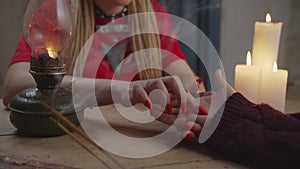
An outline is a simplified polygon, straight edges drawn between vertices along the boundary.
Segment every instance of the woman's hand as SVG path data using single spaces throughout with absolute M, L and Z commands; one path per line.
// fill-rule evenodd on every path
M 120 103 L 126 106 L 131 106 L 138 103 L 141 103 L 148 107 L 150 110 L 155 107 L 159 105 L 164 107 L 164 111 L 168 113 L 168 114 L 172 114 L 173 109 L 181 109 L 186 112 L 187 106 L 186 99 L 185 90 L 180 80 L 177 76 L 167 76 L 165 77 L 148 80 L 141 81 L 137 81 L 130 83 L 129 88 L 129 92 L 123 92 L 127 89 L 118 89 L 118 93 L 122 93 Z
M 177 76 L 169 76 L 161 78 L 153 79 L 145 81 L 138 81 L 130 83 L 129 92 L 129 96 L 124 97 L 124 94 L 121 98 L 128 98 L 129 102 L 120 101 L 124 106 L 130 106 L 138 103 L 142 103 L 149 108 L 152 115 L 158 120 L 164 123 L 171 125 L 174 123 L 180 113 L 186 114 L 180 117 L 181 122 L 178 130 L 182 134 L 189 138 L 196 138 L 196 135 L 199 135 L 207 117 L 207 110 L 210 110 L 211 106 L 213 100 L 215 110 L 218 110 L 223 105 L 227 98 L 235 92 L 233 88 L 226 82 L 222 75 L 220 70 L 217 70 L 214 76 L 215 87 L 216 86 L 218 90 L 216 93 L 212 92 L 201 93 L 199 98 L 192 97 L 194 96 L 185 90 L 180 80 Z
M 206 121 L 208 116 L 206 114 L 207 110 L 214 111 L 218 111 L 224 104 L 228 97 L 232 95 L 235 91 L 224 79 L 220 70 L 215 71 L 214 80 L 215 85 L 217 88 L 217 92 L 209 92 L 201 93 L 199 98 L 195 98 L 187 92 L 187 99 L 188 107 L 194 109 L 198 107 L 199 109 L 198 114 L 192 113 L 188 113 L 187 120 L 184 125 L 185 130 L 181 132 L 182 134 L 186 135 L 186 137 L 190 139 L 197 138 L 200 134 L 201 130 L 204 125 Z M 210 110 L 213 109 L 215 110 Z

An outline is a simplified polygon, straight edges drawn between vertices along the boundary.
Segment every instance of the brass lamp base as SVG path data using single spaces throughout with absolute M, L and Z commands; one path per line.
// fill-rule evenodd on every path
M 41 136 L 41 137 L 61 135 L 65 133 L 49 118 L 53 116 L 53 113 L 42 104 L 47 104 L 56 110 L 67 118 L 76 125 L 80 125 L 75 110 L 80 114 L 82 114 L 85 107 L 84 102 L 73 105 L 73 96 L 71 91 L 58 87 L 66 72 L 66 66 L 64 57 L 51 58 L 48 53 L 41 53 L 37 58 L 33 56 L 31 57 L 30 66 L 30 72 L 35 80 L 37 87 L 30 88 L 23 91 L 14 97 L 7 107 L 11 110 L 10 120 L 13 125 L 18 129 L 18 133 L 33 136 Z
M 41 137 L 45 137 L 63 135 L 64 133 L 61 129 L 54 124 L 50 119 L 53 115 L 42 103 L 46 103 L 59 112 L 75 124 L 79 126 L 79 122 L 76 114 L 75 109 L 81 111 L 76 113 L 82 114 L 85 107 L 84 104 L 76 105 L 73 104 L 71 91 L 66 90 L 62 88 L 52 89 L 41 89 L 34 87 L 23 91 L 13 98 L 8 107 L 11 111 L 10 120 L 13 125 L 17 128 L 19 134 L 24 135 L 34 136 Z

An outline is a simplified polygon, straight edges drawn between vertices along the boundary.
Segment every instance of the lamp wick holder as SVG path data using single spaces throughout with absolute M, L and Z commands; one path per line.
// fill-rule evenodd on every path
M 51 56 L 47 53 L 46 52 L 39 54 L 39 57 L 31 56 L 30 63 L 30 69 L 29 71 L 33 77 L 37 85 L 37 88 L 42 89 L 53 89 L 57 87 L 61 82 L 63 78 L 67 73 L 66 59 L 64 57 L 60 56 L 59 56 L 55 58 L 49 57 Z

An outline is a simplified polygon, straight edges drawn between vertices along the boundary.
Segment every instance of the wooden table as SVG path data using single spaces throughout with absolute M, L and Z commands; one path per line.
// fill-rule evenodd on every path
M 102 164 L 93 156 L 88 153 L 75 142 L 67 135 L 55 137 L 43 138 L 39 138 L 21 137 L 16 135 L 16 129 L 10 124 L 9 117 L 10 112 L 1 104 L 0 107 L 0 156 L 40 161 L 41 162 L 50 163 L 85 169 L 104 168 Z M 170 150 L 160 155 L 148 158 L 136 159 L 138 158 L 126 158 L 111 154 L 108 155 L 115 159 L 122 167 L 134 169 L 142 168 L 149 169 L 165 169 L 170 168 L 174 169 L 191 168 L 220 169 L 242 169 L 247 167 L 233 162 L 224 160 L 220 157 L 215 156 L 202 146 L 185 140 Z M 105 112 L 107 119 L 116 124 L 125 132 L 136 133 L 142 132 L 147 133 L 156 132 L 164 128 L 164 124 L 158 122 L 147 125 L 142 130 L 138 130 L 121 120 L 120 121 L 113 105 L 101 107 L 102 112 Z M 300 110 L 300 92 L 295 92 L 296 89 L 291 89 L 287 97 L 287 111 L 293 111 Z M 105 156 L 102 151 L 96 151 L 99 157 L 108 162 L 112 166 L 117 166 Z M 92 109 L 87 109 L 87 111 L 95 111 Z M 0 168 L 2 168 L 0 162 Z M 18 167 L 22 168 L 22 165 Z

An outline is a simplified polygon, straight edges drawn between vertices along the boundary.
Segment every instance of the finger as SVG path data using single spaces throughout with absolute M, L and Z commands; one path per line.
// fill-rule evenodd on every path
M 196 96 L 199 92 L 199 85 L 198 81 L 193 81 L 190 85 L 186 87 L 186 90 L 192 94 L 194 96 Z
M 185 130 L 194 132 L 196 135 L 199 135 L 201 131 L 202 127 L 200 124 L 192 122 L 188 122 L 184 124 L 183 127 Z
M 181 108 L 183 112 L 186 112 L 187 110 L 187 104 L 186 93 L 184 88 L 179 78 L 175 76 L 170 76 L 162 78 L 162 80 L 167 88 L 172 90 L 173 93 L 172 93 L 178 101 L 178 103 L 181 103 Z
M 194 130 L 192 130 L 196 135 L 200 135 L 201 129 L 202 131 L 202 126 L 200 124 L 196 123 L 194 123 Z
M 176 100 L 172 100 L 171 105 L 171 109 L 172 107 L 171 111 L 172 110 L 170 114 L 174 114 L 178 115 L 180 113 L 181 109 L 181 105 L 178 101 L 177 98 Z
M 153 106 L 154 108 L 154 105 L 157 109 L 159 106 L 159 110 L 164 111 L 167 104 L 167 100 L 165 94 L 161 91 L 163 90 L 157 89 L 153 89 L 155 90 L 152 90 L 148 96 L 150 99 Z
M 205 96 L 198 98 L 197 99 L 198 103 L 199 101 L 200 106 L 201 106 L 207 110 L 211 109 L 210 108 L 210 107 L 212 100 L 213 95 L 207 95 L 209 96 Z
M 187 93 L 187 100 L 189 108 L 191 113 L 203 115 L 208 115 L 208 109 L 207 109 L 209 106 L 210 100 L 210 96 L 207 96 L 196 99 L 189 93 Z
M 152 108 L 152 103 L 149 98 L 143 86 L 139 84 L 135 84 L 133 87 L 133 90 L 132 95 L 130 99 L 132 104 L 135 105 L 133 104 L 141 103 L 143 104 L 150 109 Z
M 164 97 L 166 100 L 166 109 L 168 113 L 168 114 L 172 114 L 172 107 L 171 102 L 170 95 L 168 91 L 168 90 L 165 85 L 161 79 L 154 79 L 156 80 L 149 81 L 146 86 L 146 91 L 148 91 L 147 93 L 151 95 L 152 91 L 156 90 L 160 90 L 163 94 L 166 97 Z
M 161 79 L 154 79 L 150 81 L 149 80 L 145 87 L 146 91 L 147 94 L 148 92 L 151 101 L 155 103 L 153 104 L 157 104 L 160 105 L 160 104 L 164 105 L 166 110 L 169 113 L 167 114 L 172 114 L 172 104 L 169 102 L 171 102 L 170 95 L 168 91 L 168 90 L 164 84 Z
M 175 122 L 176 118 L 174 115 L 161 114 L 160 116 L 156 117 L 156 120 L 160 121 L 166 124 L 171 125 Z
M 150 111 L 150 114 L 155 117 L 155 119 L 164 123 L 167 124 L 174 126 L 174 125 L 180 130 L 184 129 L 182 127 L 185 123 L 189 122 L 186 115 L 182 116 L 179 117 L 178 115 L 174 114 L 170 115 L 166 112 L 165 112 L 161 106 L 153 105 L 153 107 Z M 175 122 L 176 119 L 176 124 Z
M 169 110 L 165 110 L 169 108 L 166 108 L 163 112 L 164 113 L 170 115 L 176 115 L 177 116 L 180 112 L 181 108 L 173 108 L 173 106 L 170 111 L 169 109 L 170 112 L 167 111 Z
M 152 116 L 154 116 L 156 120 L 160 121 L 166 124 L 171 125 L 174 123 L 177 118 L 176 115 L 170 115 L 157 110 L 158 109 L 152 109 L 150 112 Z
M 215 84 L 217 88 L 223 90 L 221 89 L 225 89 L 227 93 L 227 96 L 229 96 L 236 92 L 228 82 L 227 84 L 227 82 L 223 75 L 222 74 L 221 70 L 219 69 L 217 70 L 216 71 L 214 77 Z
M 223 89 L 226 87 L 226 82 L 223 77 L 222 74 L 221 70 L 219 68 L 217 71 L 216 69 L 214 76 L 214 80 L 215 86 L 216 86 L 218 90 Z
M 201 125 L 201 126 L 205 126 L 204 125 L 206 121 L 207 117 L 206 115 L 198 115 L 195 121 L 197 123 Z
M 197 123 L 202 126 L 204 126 L 205 122 L 207 118 L 207 115 L 200 115 L 190 114 L 187 116 L 187 120 Z
M 198 110 L 198 114 L 204 115 L 208 115 L 208 112 L 206 108 L 200 105 L 198 108 L 199 112 Z
M 168 128 L 169 129 L 165 131 L 173 135 L 173 137 L 174 135 L 176 140 L 181 140 L 182 138 L 182 131 L 180 131 L 177 129 L 178 128 L 173 125 L 172 125 Z
M 185 136 L 186 139 L 192 140 L 196 138 L 196 135 L 191 131 L 185 131 L 187 132 L 183 132 Z
M 178 115 L 180 112 L 181 108 L 172 108 L 172 115 Z
M 171 102 L 173 108 L 180 108 L 181 106 L 181 102 L 180 104 L 179 100 L 177 100 L 176 96 L 175 96 L 172 94 L 170 94 Z
M 186 95 L 187 99 L 187 103 L 189 111 L 189 113 L 195 114 L 199 114 L 198 113 L 199 102 L 188 92 Z
M 169 105 L 171 101 L 170 102 L 171 98 L 170 100 L 170 95 L 167 88 L 164 83 L 161 79 L 154 79 L 150 81 L 149 81 L 146 86 L 146 90 L 148 94 L 152 93 L 150 92 L 156 89 L 160 89 L 164 94 L 166 96 L 167 102 Z

